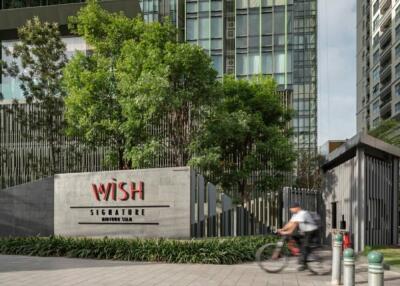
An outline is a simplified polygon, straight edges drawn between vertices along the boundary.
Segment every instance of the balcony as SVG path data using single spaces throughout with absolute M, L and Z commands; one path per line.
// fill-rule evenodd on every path
M 384 102 L 386 103 L 381 104 L 380 109 L 380 117 L 384 120 L 390 117 L 391 117 L 391 101 Z
M 384 68 L 381 70 L 380 75 L 380 82 L 383 83 L 391 76 L 391 66 L 390 64 L 388 65 Z
M 379 93 L 381 101 L 383 102 L 383 101 L 387 100 L 388 97 L 391 98 L 391 86 L 390 81 L 388 82 L 384 85 L 383 84 L 380 90 L 380 93 Z
M 387 11 L 391 6 L 392 1 L 390 0 L 381 0 L 380 4 L 380 8 L 379 6 L 381 14 L 385 13 L 385 11 Z
M 381 117 L 383 117 L 388 114 L 387 113 L 392 111 L 392 101 L 390 100 L 387 101 L 382 103 L 380 106 L 379 110 Z
M 392 50 L 390 45 L 388 46 L 387 46 L 381 51 L 380 58 L 379 57 L 381 67 L 383 67 L 387 66 L 388 62 L 389 64 L 391 60 L 391 52 Z
M 384 30 L 384 31 L 380 36 L 379 40 L 380 42 L 380 46 L 381 48 L 386 46 L 390 44 L 392 36 L 392 31 L 391 26 Z
M 381 32 L 385 31 L 387 27 L 391 24 L 391 10 L 387 10 L 381 17 L 379 25 L 380 25 Z

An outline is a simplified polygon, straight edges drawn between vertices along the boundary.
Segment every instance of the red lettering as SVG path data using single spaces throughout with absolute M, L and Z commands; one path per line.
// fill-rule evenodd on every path
M 98 202 L 99 201 L 100 201 L 99 193 L 99 189 L 98 191 L 96 184 L 92 184 L 92 190 L 93 194 Z M 99 186 L 104 188 L 105 187 L 101 184 L 99 184 L 101 185 Z
M 117 199 L 117 186 L 116 182 L 114 182 L 112 184 L 112 198 L 115 202 Z M 112 179 L 114 180 L 116 181 L 116 179 Z
M 143 200 L 144 198 L 144 182 L 139 182 L 137 187 L 134 182 L 130 182 L 129 187 L 130 187 L 130 191 L 127 190 L 125 186 L 129 184 L 125 182 L 119 182 L 115 179 L 111 179 L 114 181 L 107 183 L 106 187 L 103 183 L 96 184 L 92 184 L 92 192 L 94 196 L 97 201 L 102 201 L 100 200 L 108 201 L 110 198 L 115 201 L 119 200 L 122 201 L 127 201 L 130 196 L 132 200 L 136 200 L 136 194 L 138 194 L 138 199 Z M 117 194 L 117 191 L 121 193 L 119 197 Z
M 126 183 L 125 182 L 121 182 L 119 183 L 118 184 L 118 188 L 123 194 L 123 196 L 119 198 L 121 201 L 125 201 L 129 199 L 129 193 L 124 189 L 124 185 L 126 185 Z
M 100 200 L 100 194 L 104 195 L 103 196 L 103 200 L 106 200 L 106 202 L 109 198 L 110 193 L 113 183 L 107 183 L 107 187 L 105 189 L 104 184 L 100 183 L 98 188 L 96 185 L 97 184 L 92 184 L 92 191 L 95 197 L 99 202 Z
M 139 182 L 139 185 L 137 190 L 134 182 L 131 182 L 130 184 L 131 198 L 132 200 L 136 200 L 136 193 L 140 194 L 139 195 L 140 200 L 143 200 L 143 182 Z

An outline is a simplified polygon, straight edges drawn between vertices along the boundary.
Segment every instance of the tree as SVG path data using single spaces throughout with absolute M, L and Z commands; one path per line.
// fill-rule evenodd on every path
M 320 166 L 322 163 L 323 159 L 321 155 L 317 155 L 308 151 L 303 151 L 299 153 L 297 161 L 297 170 L 296 181 L 295 185 L 300 188 L 315 189 L 320 189 L 322 186 L 323 177 L 322 172 Z
M 107 12 L 98 5 L 97 1 L 88 1 L 87 5 L 80 10 L 76 16 L 68 18 L 70 31 L 84 38 L 93 50 L 89 54 L 78 53 L 70 60 L 64 71 L 64 84 L 68 94 L 65 115 L 67 123 L 67 135 L 78 137 L 81 141 L 92 147 L 111 146 L 108 156 L 108 163 L 113 166 L 117 166 L 121 169 L 128 167 L 129 163 L 124 158 L 125 137 L 122 125 L 126 119 L 122 112 L 120 101 L 120 93 L 117 86 L 116 77 L 116 62 L 121 53 L 121 49 L 124 42 L 129 39 L 137 40 L 143 29 L 143 23 L 137 19 L 130 19 L 121 14 Z
M 175 42 L 175 37 L 167 39 L 156 39 L 150 33 L 137 44 L 128 41 L 123 50 L 123 56 L 118 64 L 118 77 L 121 83 L 120 88 L 123 94 L 123 111 L 127 118 L 125 133 L 136 134 L 127 141 L 127 157 L 131 160 L 133 167 L 148 167 L 153 165 L 154 157 L 160 159 L 167 156 L 171 159 L 167 164 L 174 166 L 187 166 L 192 154 L 188 148 L 193 139 L 194 132 L 201 122 L 206 113 L 218 99 L 218 84 L 216 80 L 217 72 L 213 69 L 211 60 L 201 47 L 188 44 Z M 147 132 L 156 128 L 158 132 Z
M 209 115 L 205 123 L 198 132 L 196 140 L 191 145 L 194 154 L 191 164 L 205 171 L 212 177 L 213 182 L 220 184 L 226 190 L 237 189 L 243 203 L 249 200 L 250 193 L 254 187 L 263 190 L 276 190 L 282 183 L 286 173 L 292 170 L 292 166 L 295 156 L 290 140 L 287 126 L 292 114 L 282 104 L 282 100 L 276 90 L 276 85 L 272 78 L 259 77 L 249 80 L 237 80 L 231 77 L 226 77 L 223 82 L 223 98 L 220 103 Z
M 90 1 L 71 21 L 73 31 L 84 38 L 93 49 L 91 55 L 78 54 L 68 64 L 65 70 L 65 85 L 68 91 L 66 102 L 66 116 L 69 134 L 79 136 L 90 144 L 107 145 L 111 143 L 115 151 L 113 155 L 118 163 L 119 168 L 142 167 L 154 166 L 154 160 L 161 159 L 168 154 L 172 156 L 171 165 L 186 165 L 191 156 L 187 147 L 192 139 L 192 132 L 195 123 L 202 114 L 215 100 L 216 80 L 217 73 L 212 67 L 211 59 L 200 47 L 176 42 L 176 30 L 169 21 L 145 24 L 141 18 L 130 19 L 121 14 L 110 13 L 104 10 L 94 1 Z
M 2 63 L 3 71 L 6 75 L 17 78 L 20 82 L 21 87 L 27 108 L 15 101 L 13 108 L 9 111 L 16 112 L 19 123 L 25 127 L 22 131 L 35 142 L 43 142 L 49 145 L 50 153 L 47 174 L 55 174 L 58 170 L 58 160 L 60 152 L 60 139 L 64 129 L 64 123 L 62 116 L 64 105 L 63 97 L 66 96 L 61 84 L 62 78 L 62 71 L 67 61 L 65 53 L 65 45 L 61 39 L 58 25 L 54 23 L 42 22 L 36 17 L 31 20 L 28 20 L 25 25 L 18 29 L 18 35 L 20 40 L 11 50 L 3 48 L 7 56 L 11 56 L 15 60 L 11 63 Z

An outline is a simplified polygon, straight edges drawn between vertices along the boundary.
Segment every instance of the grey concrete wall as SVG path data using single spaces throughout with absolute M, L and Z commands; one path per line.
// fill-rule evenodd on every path
M 53 219 L 54 211 L 54 195 L 53 197 L 54 182 L 54 178 L 48 178 L 26 184 L 21 185 L 14 187 L 0 190 L 0 236 L 48 236 L 53 234 L 54 230 L 54 223 Z
M 169 168 L 83 173 L 55 175 L 55 196 L 54 231 L 56 235 L 72 236 L 111 237 L 151 237 L 190 238 L 191 168 Z M 137 196 L 134 201 L 131 198 L 125 201 L 121 201 L 122 192 L 117 191 L 117 201 L 111 198 L 107 201 L 98 201 L 92 192 L 92 184 L 99 186 L 100 182 L 106 186 L 108 182 L 131 182 L 132 180 L 137 185 L 141 180 L 144 184 L 144 199 L 140 200 Z M 126 213 L 130 210 L 134 212 L 130 215 Z M 125 185 L 124 189 L 129 190 L 129 186 Z M 118 209 L 118 214 L 114 213 Z
M 340 222 L 342 215 L 344 215 L 347 230 L 351 231 L 354 223 L 353 223 L 351 198 L 351 194 L 356 186 L 355 174 L 356 158 L 354 157 L 347 161 L 328 171 L 325 175 L 325 188 L 323 192 L 323 199 L 325 203 L 325 207 L 326 211 L 325 216 L 325 223 L 326 229 L 325 238 L 328 243 L 332 238 L 332 231 L 334 232 L 338 230 L 340 226 Z M 336 219 L 338 228 L 332 229 L 332 203 L 336 203 L 337 207 L 337 214 Z

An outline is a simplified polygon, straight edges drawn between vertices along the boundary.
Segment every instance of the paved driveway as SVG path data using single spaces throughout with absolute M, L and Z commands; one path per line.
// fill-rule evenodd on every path
M 264 285 L 293 285 L 316 286 L 329 285 L 330 276 L 315 276 L 307 272 L 296 273 L 295 266 L 292 262 L 283 274 L 267 274 L 260 270 L 255 263 L 229 266 L 225 265 L 210 265 L 143 263 L 61 258 L 50 258 L 0 255 L 0 285 L 18 286 L 19 285 L 39 286 L 90 285 L 105 285 L 109 286 L 128 285 L 188 285 L 192 286 L 197 285 Z M 386 271 L 386 285 L 400 285 L 400 273 Z M 367 274 L 365 265 L 358 266 L 357 282 L 361 285 L 367 285 Z

